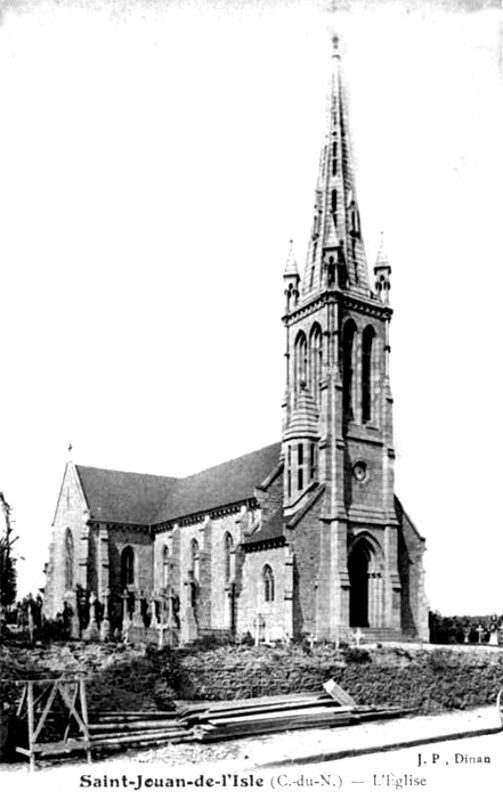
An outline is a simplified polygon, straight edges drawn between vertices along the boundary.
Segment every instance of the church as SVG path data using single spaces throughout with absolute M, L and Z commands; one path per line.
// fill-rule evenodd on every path
M 314 217 L 302 277 L 291 247 L 284 271 L 286 362 L 281 441 L 185 478 L 123 472 L 67 463 L 54 517 L 44 601 L 45 616 L 54 617 L 65 609 L 75 612 L 82 592 L 102 609 L 102 619 L 120 630 L 136 622 L 155 628 L 165 621 L 183 644 L 209 635 L 237 641 L 249 635 L 257 642 L 283 640 L 349 641 L 359 632 L 366 641 L 428 639 L 428 606 L 424 590 L 423 556 L 426 544 L 394 493 L 393 402 L 389 377 L 390 265 L 382 245 L 369 278 L 354 181 L 338 43 L 334 37 L 329 106 L 315 194 Z

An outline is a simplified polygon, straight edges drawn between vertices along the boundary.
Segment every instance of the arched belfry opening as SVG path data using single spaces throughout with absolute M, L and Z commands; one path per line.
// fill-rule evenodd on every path
M 357 328 L 355 323 L 351 318 L 344 324 L 342 344 L 342 362 L 343 384 L 343 410 L 346 421 L 353 420 L 354 416 L 354 397 L 355 393 L 354 389 L 355 373 L 355 348 Z
M 370 539 L 365 533 L 356 538 L 350 551 L 348 559 L 348 569 L 350 584 L 349 625 L 354 628 L 377 627 L 383 627 L 383 610 L 384 594 L 382 561 L 377 543 Z

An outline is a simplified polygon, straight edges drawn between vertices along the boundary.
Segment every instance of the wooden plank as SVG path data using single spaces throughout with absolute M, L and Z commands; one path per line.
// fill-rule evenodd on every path
M 16 714 L 17 717 L 21 717 L 21 712 L 25 703 L 27 696 L 27 685 L 25 681 L 20 700 L 17 707 Z
M 89 744 L 89 740 L 90 742 L 89 726 L 87 702 L 85 682 L 84 677 L 80 677 L 79 682 L 79 689 L 80 701 L 82 713 L 82 720 L 84 724 L 84 737 Z M 89 748 L 87 751 L 87 762 L 91 764 L 91 751 Z
M 50 711 L 57 691 L 56 684 L 51 687 L 47 700 L 46 705 L 39 719 L 37 727 L 34 733 L 34 742 L 37 739 L 42 729 L 45 722 Z
M 109 717 L 114 719 L 120 717 L 147 719 L 171 718 L 179 715 L 178 710 L 166 711 L 116 711 L 104 710 L 102 711 L 90 711 L 89 713 L 90 717 Z
M 194 729 L 194 738 L 199 741 L 206 741 L 227 740 L 235 738 L 248 737 L 253 737 L 259 735 L 270 734 L 290 730 L 299 730 L 311 728 L 322 728 L 342 726 L 351 724 L 351 716 L 321 720 L 314 718 L 294 721 L 292 720 L 277 720 L 275 724 L 256 726 L 251 727 L 245 726 L 235 727 L 230 731 L 225 728 L 216 728 L 213 730 L 201 730 L 198 728 Z
M 380 719 L 384 719 L 395 718 L 410 713 L 402 709 L 392 709 L 370 710 L 362 712 L 358 712 L 353 715 L 356 722 Z
M 33 683 L 28 680 L 27 687 L 28 715 L 28 729 L 29 747 L 30 771 L 33 771 L 35 766 L 34 745 L 34 717 L 33 694 Z
M 327 700 L 325 696 L 318 693 L 298 693 L 298 694 L 263 696 L 261 697 L 237 699 L 228 701 L 219 701 L 196 704 L 192 706 L 187 706 L 180 709 L 180 713 L 185 716 L 192 713 L 201 712 L 210 708 L 213 710 L 243 708 L 248 708 L 254 706 L 258 707 L 272 703 L 283 704 L 287 704 L 304 699 L 309 700 L 323 699 Z
M 97 731 L 105 731 L 135 730 L 168 729 L 179 726 L 178 720 L 160 720 L 158 721 L 146 722 L 142 721 L 113 723 L 91 723 L 89 726 L 89 730 L 91 734 Z
M 140 715 L 125 713 L 112 715 L 108 714 L 99 715 L 91 713 L 90 716 L 90 724 L 112 724 L 124 722 L 150 722 L 153 724 L 160 722 L 179 719 L 180 715 L 176 712 L 156 715 Z
M 68 720 L 63 737 L 63 741 L 67 741 L 70 730 L 72 718 L 75 709 L 80 687 L 78 681 L 73 688 L 74 688 L 73 694 L 73 698 L 71 698 L 71 703 L 72 703 L 68 717 Z
M 91 742 L 93 745 L 100 742 L 104 742 L 113 740 L 130 741 L 137 739 L 148 740 L 154 742 L 160 740 L 166 740 L 175 738 L 188 733 L 187 729 L 178 728 L 171 731 L 132 732 L 123 732 L 112 734 L 110 733 L 93 735 Z
M 352 712 L 352 707 L 337 707 L 323 709 L 319 707 L 302 709 L 288 709 L 281 711 L 264 712 L 259 714 L 255 713 L 245 716 L 230 715 L 226 717 L 208 717 L 208 721 L 215 725 L 223 725 L 235 723 L 252 722 L 264 722 L 268 720 L 277 718 L 286 719 L 298 717 L 309 717 L 318 714 L 335 717 L 344 714 L 348 715 Z
M 35 744 L 35 751 L 43 756 L 57 754 L 67 753 L 76 750 L 87 750 L 91 744 L 82 739 L 78 740 L 74 739 L 68 739 L 66 742 L 64 741 L 41 743 Z
M 164 734 L 160 735 L 155 738 L 151 737 L 146 737 L 141 735 L 125 737 L 111 737 L 104 739 L 92 741 L 92 749 L 105 749 L 111 746 L 120 746 L 138 744 L 144 744 L 150 746 L 160 743 L 165 742 L 177 743 L 181 741 L 186 741 L 194 739 L 192 733 L 183 732 L 183 733 Z
M 336 700 L 342 705 L 349 705 L 356 706 L 357 704 L 355 700 L 332 679 L 322 685 L 323 687 L 328 694 Z
M 337 710 L 343 707 L 336 701 L 326 697 L 316 700 L 309 700 L 300 701 L 289 704 L 272 704 L 266 705 L 253 709 L 239 708 L 220 710 L 215 711 L 212 707 L 206 711 L 198 715 L 198 719 L 203 720 L 212 717 L 225 716 L 232 712 L 233 716 L 244 715 L 249 714 L 251 710 L 255 713 L 265 713 L 269 711 L 278 711 L 290 709 L 296 709 L 322 707 L 331 707 Z M 350 704 L 347 708 L 354 708 Z
M 87 734 L 87 725 L 84 721 L 81 716 L 76 709 L 72 707 L 71 699 L 69 697 L 66 692 L 66 690 L 62 684 L 58 681 L 57 688 L 62 698 L 70 713 L 70 716 L 73 716 L 76 720 L 80 730 L 84 736 Z

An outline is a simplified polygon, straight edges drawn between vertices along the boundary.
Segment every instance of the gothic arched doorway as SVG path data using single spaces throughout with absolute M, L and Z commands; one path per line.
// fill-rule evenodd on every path
M 356 628 L 371 627 L 382 627 L 384 618 L 384 593 L 382 552 L 378 543 L 367 534 L 360 534 L 353 543 L 348 559 L 348 569 L 350 584 L 349 621 L 350 627 Z
M 369 623 L 368 618 L 368 569 L 369 559 L 367 550 L 362 540 L 354 548 L 349 557 L 348 564 L 348 568 L 350 583 L 350 627 L 368 627 Z

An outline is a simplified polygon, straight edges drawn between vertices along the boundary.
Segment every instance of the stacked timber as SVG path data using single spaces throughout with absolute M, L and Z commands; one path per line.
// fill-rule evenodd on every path
M 405 713 L 403 709 L 395 707 L 357 706 L 348 694 L 336 691 L 340 688 L 336 687 L 330 694 L 298 694 L 282 696 L 255 698 L 247 700 L 208 704 L 202 704 L 181 710 L 181 720 L 192 730 L 195 741 L 213 741 L 310 728 L 321 728 L 357 724 L 363 721 L 395 717 Z M 341 697 L 349 702 L 345 705 L 341 705 Z M 338 700 L 332 695 L 338 694 Z
M 92 750 L 107 750 L 154 745 L 158 743 L 177 743 L 192 738 L 192 734 L 176 711 L 170 712 L 153 711 L 143 712 L 124 712 L 107 711 L 90 717 L 89 730 Z

